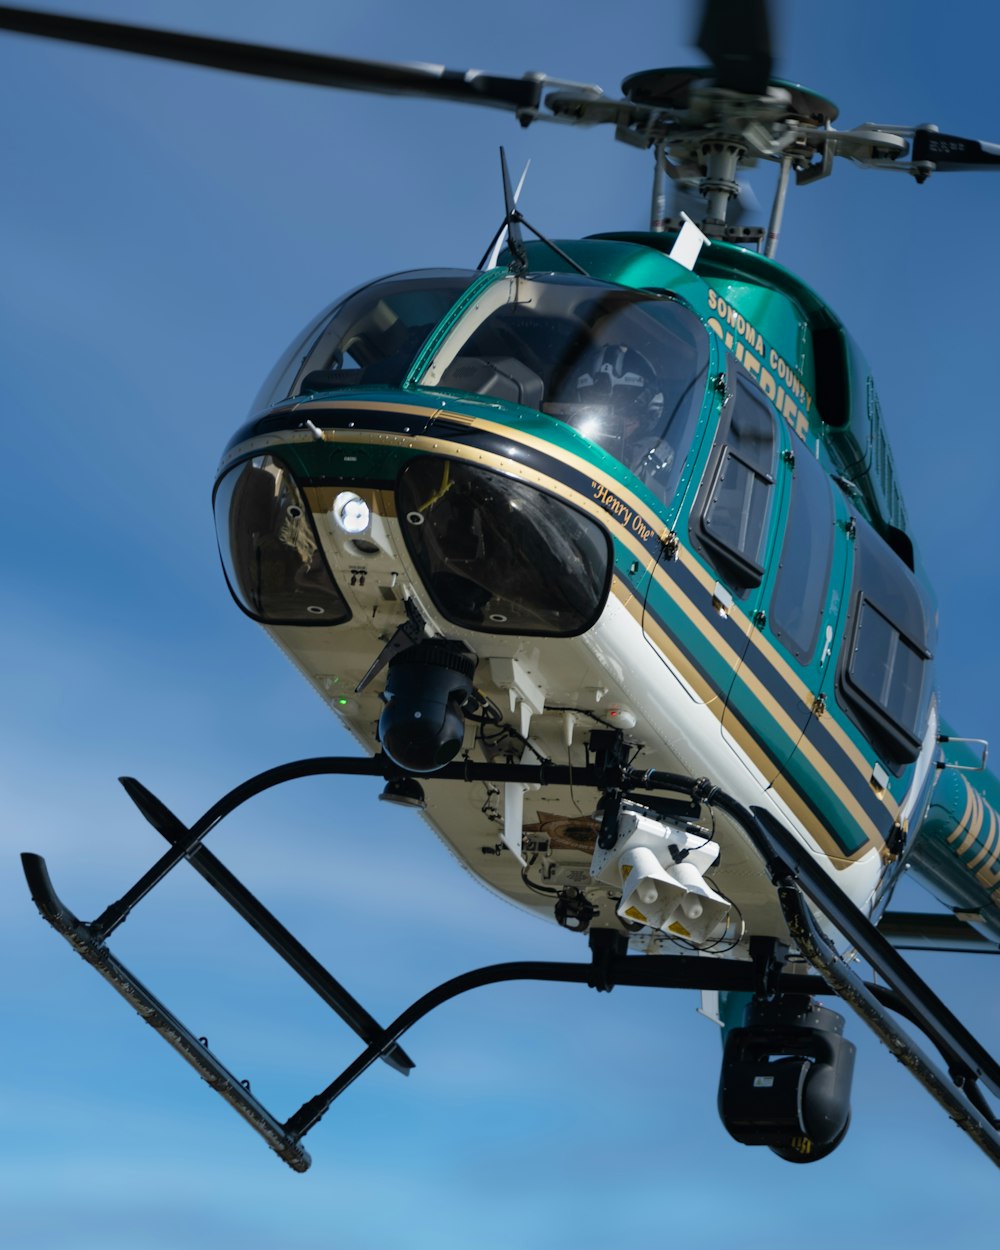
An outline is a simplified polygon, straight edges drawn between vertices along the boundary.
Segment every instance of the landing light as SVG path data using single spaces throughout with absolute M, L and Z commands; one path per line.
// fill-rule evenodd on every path
M 604 432 L 605 420 L 605 415 L 601 410 L 585 409 L 573 423 L 575 429 L 586 438 L 595 441 L 600 434 Z
M 359 496 L 352 492 L 342 492 L 335 497 L 332 512 L 335 521 L 345 533 L 353 535 L 361 534 L 368 529 L 371 518 L 370 506 Z

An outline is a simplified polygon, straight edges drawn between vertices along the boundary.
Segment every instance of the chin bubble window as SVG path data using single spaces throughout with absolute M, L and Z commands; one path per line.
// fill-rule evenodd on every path
M 600 523 L 533 485 L 461 461 L 429 456 L 412 460 L 401 473 L 397 488 L 398 517 L 410 553 L 436 606 L 450 622 L 478 632 L 570 636 L 584 632 L 597 620 L 606 598 L 612 568 L 610 539 Z
M 300 492 L 286 466 L 266 454 L 238 464 L 222 476 L 215 491 L 214 507 L 219 548 L 228 585 L 238 605 L 252 618 L 269 624 L 332 625 L 348 620 L 351 614 L 327 567 L 313 524 Z

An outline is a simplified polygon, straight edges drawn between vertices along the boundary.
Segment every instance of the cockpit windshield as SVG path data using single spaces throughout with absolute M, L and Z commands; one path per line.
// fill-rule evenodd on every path
M 463 391 L 518 403 L 561 419 L 618 459 L 666 502 L 672 498 L 693 437 L 705 395 L 709 360 L 708 333 L 697 317 L 677 300 L 667 296 L 610 285 L 582 277 L 554 274 L 521 278 L 509 276 L 485 290 L 447 336 L 418 383 L 424 387 Z
M 401 386 L 425 340 L 468 286 L 482 276 L 478 271 L 433 269 L 392 275 L 361 287 L 321 312 L 293 342 L 265 381 L 255 401 L 253 412 L 262 411 L 290 396 L 365 385 Z
M 261 388 L 253 410 L 258 413 L 290 397 L 365 386 L 400 387 L 404 384 L 476 395 L 518 404 L 560 419 L 620 461 L 666 503 L 673 498 L 694 436 L 707 385 L 710 336 L 694 313 L 670 295 L 631 289 L 572 274 L 515 275 L 494 270 L 493 280 L 474 270 L 422 270 L 390 276 L 360 288 L 325 310 L 292 344 Z M 476 282 L 483 282 L 466 310 L 456 317 L 455 306 Z M 418 364 L 422 351 L 434 352 L 426 367 Z

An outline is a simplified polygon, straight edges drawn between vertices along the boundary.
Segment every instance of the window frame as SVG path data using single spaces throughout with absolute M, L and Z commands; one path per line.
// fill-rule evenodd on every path
M 394 496 L 406 551 L 420 582 L 441 616 L 451 624 L 472 633 L 557 639 L 577 637 L 591 630 L 601 618 L 607 603 L 615 571 L 615 545 L 606 526 L 571 500 L 523 478 L 477 462 L 435 453 L 414 455 L 401 469 L 395 483 Z M 534 626 L 523 616 L 517 619 L 488 617 L 478 620 L 456 610 L 455 603 L 444 595 L 435 581 L 435 574 L 455 572 L 445 552 L 433 549 L 424 530 L 433 531 L 434 523 L 421 520 L 415 525 L 408 525 L 407 498 L 414 477 L 426 469 L 438 467 L 468 475 L 469 483 L 497 491 L 506 502 L 508 492 L 521 493 L 538 507 L 549 511 L 551 524 L 558 527 L 560 517 L 574 518 L 581 530 L 593 539 L 594 547 L 603 546 L 600 585 L 593 597 L 589 612 L 581 613 L 564 627 Z M 495 597 L 497 583 L 483 584 Z M 447 488 L 435 502 L 448 498 Z M 536 535 L 544 540 L 545 534 L 539 529 Z M 444 561 L 437 562 L 438 555 L 445 555 Z
M 856 512 L 851 519 L 854 535 L 854 560 L 849 613 L 842 638 L 842 654 L 837 676 L 838 702 L 897 775 L 918 757 L 922 745 L 933 688 L 933 618 L 924 588 L 903 560 Z M 878 657 L 878 664 L 888 663 L 884 684 L 886 699 L 876 695 L 860 677 L 858 657 L 868 658 L 862 650 L 866 637 L 873 638 L 876 631 L 866 628 L 866 613 L 870 611 L 891 631 L 889 652 Z M 905 718 L 904 708 L 892 702 L 894 679 L 901 671 L 895 663 L 901 645 L 916 655 L 923 665 L 913 715 Z M 900 624 L 903 612 L 893 610 L 888 601 L 895 596 L 897 603 L 908 600 L 910 621 Z
M 729 375 L 727 396 L 720 425 L 692 512 L 689 528 L 692 544 L 742 597 L 761 585 L 766 571 L 764 559 L 772 515 L 780 434 L 772 407 L 751 376 L 744 369 L 733 366 Z M 738 547 L 727 541 L 719 530 L 713 531 L 710 518 L 726 470 L 730 464 L 740 465 L 748 476 L 747 483 L 760 482 L 767 492 L 757 532 L 756 558 L 748 557 L 746 542 Z M 765 418 L 770 435 L 770 464 L 766 471 L 761 464 L 751 464 L 751 457 L 734 436 L 734 420 L 741 398 L 757 406 Z M 741 532 L 752 519 L 755 492 L 751 487 L 740 510 Z
M 667 509 L 673 505 L 686 481 L 685 467 L 698 442 L 701 423 L 713 399 L 709 381 L 715 358 L 715 339 L 696 310 L 674 291 L 639 288 L 572 273 L 506 274 L 481 290 L 432 336 L 406 383 L 425 389 L 480 398 L 499 405 L 516 404 L 557 420 L 626 470 Z M 581 427 L 573 410 L 585 407 L 562 394 L 567 375 L 575 376 L 606 338 L 608 330 L 594 328 L 613 316 L 622 319 L 640 315 L 649 320 L 642 340 L 627 338 L 626 345 L 647 359 L 663 393 L 665 421 L 639 461 L 614 449 Z M 560 345 L 559 352 L 537 350 L 529 336 L 522 333 L 520 355 L 510 350 L 465 352 L 483 331 L 495 330 L 508 311 L 521 308 L 529 318 L 540 309 L 538 324 L 578 321 L 576 333 Z M 657 353 L 669 337 L 680 340 L 688 334 L 694 366 L 682 389 L 673 391 L 663 384 L 665 355 Z M 460 387 L 448 373 L 466 357 L 496 374 L 497 388 L 478 390 Z M 580 318 L 582 305 L 607 301 L 601 316 L 590 323 Z M 537 359 L 559 361 L 557 370 L 547 372 L 535 367 Z M 536 382 L 542 396 L 537 404 L 528 399 Z M 670 459 L 657 460 L 656 452 L 670 451 Z M 638 438 L 646 442 L 651 435 L 645 430 Z M 529 376 L 517 380 L 518 371 Z
M 352 610 L 333 574 L 312 511 L 306 502 L 296 477 L 282 457 L 268 450 L 246 456 L 227 467 L 214 484 L 212 500 L 218 550 L 223 573 L 231 596 L 241 611 L 252 620 L 269 627 L 292 626 L 299 628 L 331 628 L 345 624 L 353 618 Z M 312 542 L 317 574 L 328 582 L 324 590 L 335 604 L 339 601 L 340 610 L 335 616 L 313 615 L 306 604 L 302 613 L 290 614 L 274 613 L 262 614 L 255 610 L 251 595 L 243 588 L 238 559 L 232 548 L 230 529 L 232 517 L 234 491 L 241 477 L 245 480 L 247 471 L 267 471 L 266 466 L 255 465 L 256 460 L 270 461 L 285 475 L 293 496 L 292 507 L 299 511 L 293 518 L 307 530 Z M 220 495 L 225 496 L 224 516 L 217 507 Z M 273 592 L 273 586 L 266 591 L 269 597 Z
M 836 504 L 827 473 L 805 445 L 793 452 L 792 474 L 784 532 L 769 604 L 769 618 L 772 631 L 787 650 L 802 665 L 808 665 L 815 652 L 829 594 L 836 542 Z M 822 563 L 822 574 L 816 581 L 820 595 L 806 609 L 815 608 L 815 617 L 808 640 L 796 635 L 796 628 L 781 618 L 785 607 L 783 591 L 789 581 L 794 578 L 792 600 L 801 601 L 803 591 L 810 589 L 809 578 L 803 583 L 798 566 L 802 553 L 796 546 L 799 535 L 806 529 L 818 533 L 826 524 L 825 558 Z M 826 506 L 818 528 L 814 525 L 813 493 L 822 490 Z M 811 466 L 804 477 L 801 467 L 807 459 Z M 815 487 L 805 480 L 810 476 L 814 477 Z M 808 552 L 810 565 L 816 553 Z

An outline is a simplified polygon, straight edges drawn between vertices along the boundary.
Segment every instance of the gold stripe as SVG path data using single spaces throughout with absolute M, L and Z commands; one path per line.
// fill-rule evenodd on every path
M 860 826 L 870 840 L 880 845 L 884 840 L 882 833 L 846 784 L 815 745 L 803 736 L 806 722 L 799 726 L 746 663 L 742 654 L 738 656 L 725 642 L 702 635 L 712 644 L 734 673 L 739 669 L 739 677 L 790 740 L 788 759 L 775 763 L 763 752 L 756 740 L 744 728 L 734 713 L 732 724 L 725 725 L 725 730 L 754 761 L 760 771 L 783 796 L 791 807 L 797 808 L 801 819 L 804 808 L 796 790 L 784 777 L 783 768 L 795 751 L 799 750 Z M 663 587 L 683 613 L 689 616 L 697 611 L 687 596 L 682 593 L 672 581 L 666 581 Z M 659 645 L 674 660 L 678 648 Z M 745 631 L 753 635 L 749 620 L 741 615 Z M 654 622 L 643 620 L 643 628 L 649 632 Z M 865 772 L 859 775 L 863 780 L 871 767 L 865 761 Z M 771 771 L 776 769 L 777 777 L 772 780 Z
M 948 835 L 947 843 L 952 843 L 958 838 L 970 819 L 974 808 L 974 793 L 972 788 L 964 777 L 959 777 L 966 790 L 966 805 L 962 816 L 952 833 Z
M 992 808 L 983 803 L 983 815 L 987 819 L 986 834 L 983 846 L 979 851 L 967 864 L 969 871 L 974 871 L 977 867 L 988 855 L 993 842 L 996 825 L 995 814 Z M 995 850 L 990 861 L 996 857 Z
M 644 605 L 633 595 L 626 606 L 634 620 L 644 631 L 662 652 L 671 666 L 681 677 L 706 707 L 718 700 L 718 694 L 704 676 L 701 670 L 694 665 L 654 620 L 644 621 Z
M 533 482 L 559 497 L 566 497 L 566 485 L 549 476 L 502 455 L 477 449 L 473 450 L 445 439 L 401 434 L 384 433 L 376 435 L 383 445 L 403 447 L 424 452 L 443 454 L 482 464 L 501 472 L 514 473 L 523 480 Z M 622 530 L 621 540 L 632 555 L 638 557 L 650 568 L 656 563 L 656 559 L 635 536 Z M 601 522 L 608 522 L 609 512 L 595 501 L 573 492 L 573 504 Z M 337 431 L 336 443 L 370 443 L 376 434 L 370 431 Z M 317 492 L 317 499 L 329 500 L 328 508 L 339 488 L 314 487 L 307 490 L 307 499 L 311 490 Z M 580 472 L 592 477 L 592 467 L 580 461 Z M 627 501 L 634 498 L 626 492 L 615 490 L 616 497 Z M 662 523 L 657 522 L 653 532 L 664 532 Z M 395 506 L 388 515 L 395 515 Z M 320 492 L 332 492 L 326 496 Z
M 983 815 L 982 801 L 978 793 L 970 786 L 970 792 L 973 810 L 969 822 L 969 831 L 964 841 L 958 846 L 956 853 L 961 859 L 966 853 L 976 842 L 981 831 Z
M 333 400 L 320 403 L 304 401 L 294 407 L 291 411 L 296 411 L 303 406 L 311 412 L 339 411 L 345 408 L 352 411 L 390 412 L 424 418 L 431 420 L 442 411 L 439 401 L 432 405 L 405 404 L 372 400 Z M 338 429 L 329 441 L 341 441 L 342 432 Z
M 795 786 L 766 753 L 754 737 L 737 720 L 726 730 L 763 776 L 769 777 L 772 770 L 777 766 L 779 772 L 768 788 L 773 789 L 829 856 L 843 865 L 852 863 L 869 851 L 871 842 L 881 846 L 883 838 L 866 813 L 858 806 L 853 794 L 838 778 L 830 788 L 846 808 L 851 808 L 862 829 L 868 831 L 869 843 L 848 855 L 823 826 L 816 828 L 816 814 L 808 805 Z M 721 727 L 725 706 L 698 670 L 694 670 L 681 649 L 652 622 L 645 622 L 647 633 L 652 625 L 662 641 L 658 644 L 672 666 L 702 698 L 704 706 L 709 707 Z M 629 614 L 642 625 L 642 620 L 634 611 Z M 793 743 L 789 758 L 796 748 Z
M 759 630 L 753 629 L 749 631 L 751 645 L 755 647 L 767 664 L 775 670 L 795 696 L 811 706 L 816 692 L 802 680 L 800 671 L 792 668 L 784 657 Z M 871 770 L 871 763 L 835 719 L 831 719 L 823 727 L 863 778 L 867 778 Z M 693 558 L 687 548 L 681 545 L 678 551 L 678 557 L 683 556 L 685 565 L 705 587 L 709 594 L 714 584 L 712 574 Z M 882 801 L 893 820 L 898 813 L 899 805 L 887 789 Z
M 988 888 L 993 888 L 1000 879 L 1000 874 L 995 871 L 993 866 L 1000 852 L 1000 828 L 993 851 L 988 861 L 977 873 L 977 879 Z M 994 829 L 1000 826 L 1000 819 L 991 805 L 989 808 L 991 825 Z
M 976 875 L 984 884 L 993 885 L 997 882 L 993 867 L 996 862 L 996 856 L 1000 855 L 1000 831 L 995 811 L 990 805 L 985 804 L 990 817 L 990 830 L 989 837 L 986 841 L 986 846 L 994 844 L 989 858 Z M 975 860 L 969 865 L 969 869 L 975 869 Z M 983 848 L 984 856 L 987 848 Z

